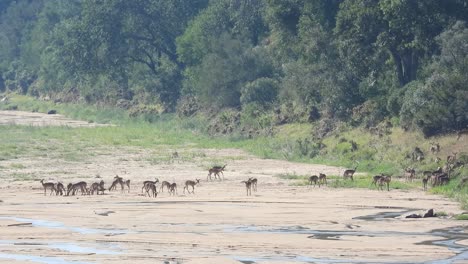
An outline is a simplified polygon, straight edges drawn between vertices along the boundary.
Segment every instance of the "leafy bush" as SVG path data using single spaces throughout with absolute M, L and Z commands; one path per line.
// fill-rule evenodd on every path
M 181 117 L 189 117 L 195 114 L 199 109 L 198 101 L 197 101 L 195 97 L 191 96 L 186 96 L 184 97 L 183 97 L 178 101 L 176 111 L 178 116 Z
M 263 105 L 271 103 L 276 99 L 278 92 L 278 82 L 273 79 L 269 78 L 260 78 L 252 82 L 247 83 L 246 85 L 241 88 L 241 95 L 240 99 L 242 105 L 254 102 Z

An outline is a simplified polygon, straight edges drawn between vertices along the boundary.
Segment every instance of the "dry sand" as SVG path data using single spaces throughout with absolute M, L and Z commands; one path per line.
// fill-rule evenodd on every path
M 429 195 L 420 190 L 403 191 L 392 189 L 388 192 L 369 189 L 338 189 L 324 186 L 319 187 L 292 186 L 290 181 L 274 176 L 281 173 L 293 173 L 307 175 L 314 173 L 339 174 L 343 168 L 287 162 L 278 160 L 258 159 L 239 150 L 187 149 L 179 150 L 180 159 L 155 165 L 148 162 L 148 156 L 157 152 L 134 148 L 116 148 L 97 151 L 94 160 L 83 162 L 59 162 L 48 158 L 34 159 L 22 158 L 13 162 L 25 164 L 24 168 L 11 168 L 11 161 L 0 161 L 4 174 L 18 169 L 23 173 L 34 173 L 38 179 L 43 177 L 66 182 L 84 180 L 89 183 L 103 179 L 108 187 L 115 173 L 132 180 L 131 193 L 118 190 L 97 196 L 45 196 L 38 181 L 6 181 L 0 184 L 0 263 L 229 263 L 468 263 L 468 227 L 466 222 L 445 218 L 405 219 L 402 215 L 419 213 L 431 208 L 451 215 L 461 212 L 458 204 L 441 196 Z M 156 198 L 144 197 L 141 192 L 142 181 L 155 178 L 178 182 L 178 195 L 172 197 L 165 191 Z M 225 181 L 207 181 L 205 164 L 197 158 L 182 159 L 194 153 L 202 153 L 204 158 L 224 159 L 228 165 L 224 173 Z M 247 197 L 242 182 L 249 177 L 258 177 L 258 191 Z M 201 184 L 195 187 L 195 194 L 182 193 L 184 180 L 201 178 Z M 101 177 L 93 179 L 97 173 Z

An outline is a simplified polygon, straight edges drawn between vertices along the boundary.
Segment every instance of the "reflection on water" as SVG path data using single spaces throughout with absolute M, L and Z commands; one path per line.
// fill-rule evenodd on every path
M 41 227 L 63 229 L 82 234 L 126 234 L 130 232 L 123 229 L 101 229 L 91 228 L 73 227 L 67 226 L 60 222 L 44 220 L 31 219 L 27 218 L 11 217 L 0 217 L 0 219 L 12 220 L 14 221 L 26 223 L 32 223 L 32 226 Z
M 0 253 L 0 259 L 9 259 L 21 261 L 28 261 L 40 263 L 53 264 L 93 264 L 89 262 L 73 261 L 68 261 L 64 259 L 56 257 L 47 257 L 28 255 L 16 254 Z

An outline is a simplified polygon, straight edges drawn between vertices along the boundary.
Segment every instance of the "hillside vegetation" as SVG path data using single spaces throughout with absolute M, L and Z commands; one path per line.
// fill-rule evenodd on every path
M 310 124 L 319 129 L 318 136 L 325 136 L 343 122 L 354 127 L 372 128 L 387 119 L 395 126 L 421 131 L 427 136 L 449 133 L 467 128 L 468 122 L 468 74 L 468 31 L 467 27 L 468 7 L 465 0 L 429 1 L 385 0 L 253 0 L 162 0 L 111 0 L 105 1 L 83 0 L 5 0 L 0 2 L 0 89 L 58 101 L 115 106 L 131 111 L 132 115 L 172 113 L 187 117 L 204 114 L 217 122 L 210 127 L 209 133 L 230 134 L 239 126 L 243 136 L 266 135 L 273 126 L 295 123 Z

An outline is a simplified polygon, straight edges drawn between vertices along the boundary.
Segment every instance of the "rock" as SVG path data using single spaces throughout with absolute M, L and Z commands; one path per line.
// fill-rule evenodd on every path
M 116 213 L 114 211 L 110 211 L 108 210 L 106 211 L 94 211 L 95 214 L 103 216 L 107 216 L 112 213 Z
M 421 215 L 416 214 L 412 214 L 405 217 L 406 218 L 422 218 Z
M 424 214 L 423 218 L 431 217 L 435 217 L 436 215 L 435 216 L 434 211 L 433 209 L 430 209 Z

